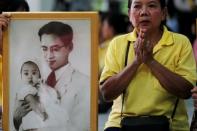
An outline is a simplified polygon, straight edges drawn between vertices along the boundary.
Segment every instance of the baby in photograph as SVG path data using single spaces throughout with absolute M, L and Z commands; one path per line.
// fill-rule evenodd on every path
M 22 64 L 20 74 L 21 72 L 21 77 L 23 84 L 17 93 L 17 100 L 18 104 L 22 103 L 22 101 L 25 101 L 29 103 L 32 110 L 27 115 L 22 118 L 22 123 L 20 127 L 19 131 L 42 131 L 55 129 L 59 131 L 63 131 L 67 130 L 67 124 L 69 119 L 68 116 L 67 112 L 60 107 L 59 104 L 58 94 L 55 89 L 52 88 L 46 85 L 41 82 L 41 74 L 37 64 L 31 61 L 27 61 Z

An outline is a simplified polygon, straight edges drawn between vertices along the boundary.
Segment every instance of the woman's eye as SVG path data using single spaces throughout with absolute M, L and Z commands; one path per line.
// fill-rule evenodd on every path
M 24 73 L 25 76 L 28 76 L 28 73 Z
M 158 7 L 157 6 L 156 4 L 150 4 L 149 7 L 154 8 Z
M 133 7 L 137 9 L 141 8 L 140 7 L 140 5 L 134 5 Z

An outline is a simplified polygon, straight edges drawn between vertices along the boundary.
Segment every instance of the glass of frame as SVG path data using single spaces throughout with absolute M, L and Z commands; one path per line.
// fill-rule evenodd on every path
M 95 12 L 59 12 L 37 13 L 18 12 L 16 13 L 11 13 L 11 21 L 8 29 L 4 32 L 3 43 L 3 129 L 6 131 L 12 131 L 16 129 L 22 130 L 35 129 L 40 129 L 44 131 L 56 130 L 61 131 L 69 130 L 70 131 L 88 131 L 86 130 L 97 131 L 97 90 L 98 69 L 97 65 L 98 25 L 98 14 Z M 54 75 L 49 78 L 50 72 L 55 72 L 55 78 Z M 51 82 L 56 84 L 50 85 Z

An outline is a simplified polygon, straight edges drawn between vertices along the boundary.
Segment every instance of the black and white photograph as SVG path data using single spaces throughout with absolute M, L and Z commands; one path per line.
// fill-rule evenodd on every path
M 52 131 L 56 130 L 61 131 L 92 131 L 96 129 L 95 122 L 96 124 L 96 117 L 97 87 L 95 86 L 97 82 L 97 76 L 92 75 L 97 73 L 96 66 L 92 64 L 97 62 L 97 56 L 91 54 L 96 50 L 96 46 L 97 32 L 96 25 L 97 13 L 76 13 L 21 13 L 23 14 L 12 13 L 10 25 L 6 32 L 4 39 L 5 47 L 3 47 L 4 59 L 7 61 L 4 61 L 3 65 L 6 69 L 3 73 L 8 75 L 5 76 L 4 83 L 6 88 L 4 91 L 4 102 L 10 103 L 3 107 L 6 115 L 3 115 L 3 126 L 10 131 Z

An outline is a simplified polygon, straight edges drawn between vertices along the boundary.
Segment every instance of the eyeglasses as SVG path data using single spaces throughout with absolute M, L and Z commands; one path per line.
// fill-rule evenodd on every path
M 41 47 L 43 52 L 47 52 L 50 47 L 50 52 L 57 52 L 61 50 L 61 48 L 65 47 L 65 45 L 60 46 L 56 45 L 51 47 L 43 46 Z

